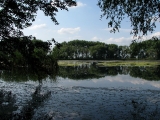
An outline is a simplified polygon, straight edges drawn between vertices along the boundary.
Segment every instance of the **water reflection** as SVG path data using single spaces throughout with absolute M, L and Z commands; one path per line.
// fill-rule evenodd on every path
M 139 88 L 146 89 L 159 89 L 160 87 L 160 66 L 152 67 L 132 67 L 126 66 L 106 67 L 99 67 L 95 65 L 82 65 L 80 66 L 68 67 L 64 66 L 60 67 L 58 71 L 53 72 L 53 74 L 49 74 L 45 72 L 41 71 L 37 71 L 37 72 L 31 70 L 23 69 L 17 69 L 10 71 L 1 71 L 0 78 L 2 80 L 8 82 L 17 82 L 38 81 L 43 81 L 46 86 L 51 86 L 49 85 L 61 87 L 62 86 L 70 87 L 74 86 L 93 87 L 122 87 L 128 88 L 129 87 L 133 87 L 137 89 Z M 55 84 L 50 84 L 52 82 Z
M 31 70 L 23 69 L 15 69 L 11 71 L 0 71 L 0 79 L 4 80 L 5 81 L 14 81 L 19 82 L 31 80 L 34 81 L 45 79 L 49 77 L 49 79 L 56 80 L 56 77 L 68 78 L 70 79 L 77 80 L 94 79 L 98 79 L 107 76 L 127 75 L 128 75 L 135 78 L 140 78 L 151 81 L 153 80 L 155 81 L 159 81 L 160 79 L 160 66 L 152 67 L 131 67 L 125 66 L 107 67 L 100 67 L 93 65 L 82 65 L 80 66 L 73 66 L 75 67 L 67 66 L 63 66 L 59 67 L 59 70 L 52 72 L 54 73 L 49 74 L 45 72 L 39 71 L 36 72 Z
M 40 95 L 37 99 L 35 95 L 35 91 L 32 95 L 31 93 L 31 98 L 24 104 L 19 104 L 13 105 L 3 111 L 3 109 L 0 109 L 0 115 L 4 120 L 13 119 L 20 119 L 27 120 L 31 119 L 36 120 L 53 120 L 51 119 L 58 120 L 80 120 L 85 119 L 98 120 L 96 119 L 108 120 L 112 119 L 117 120 L 121 119 L 140 120 L 159 120 L 160 114 L 160 100 L 159 102 L 160 95 L 159 91 L 153 90 L 142 90 L 120 89 L 114 89 L 116 88 L 110 89 L 106 88 L 78 87 L 67 88 L 59 87 L 49 87 L 48 90 L 50 90 L 49 95 L 45 96 L 44 99 Z M 19 107 L 19 113 L 14 111 L 16 106 Z M 46 89 L 43 86 L 42 89 Z M 7 115 L 6 119 L 4 115 Z M 20 109 L 21 105 L 23 107 Z M 24 98 L 20 98 L 23 100 Z M 4 113 L 1 112 L 6 112 Z
M 39 115 L 38 119 L 48 116 L 48 118 L 59 120 L 59 119 L 80 120 L 84 119 L 95 120 L 101 119 L 104 120 L 118 120 L 122 119 L 131 120 L 152 120 L 150 119 L 158 120 L 160 116 L 160 107 L 159 102 L 160 104 L 159 97 L 159 91 L 140 91 L 134 90 L 118 89 L 96 88 L 77 87 L 73 87 L 71 88 L 55 88 L 50 100 L 46 101 L 44 107 L 41 107 L 37 112 L 35 116 L 35 118 Z M 47 108 L 47 112 L 43 110 L 45 109 L 43 108 Z
M 53 86 L 63 86 L 70 87 L 74 86 L 93 87 L 126 87 L 124 88 L 131 87 L 137 88 L 152 89 L 156 89 L 160 88 L 160 66 L 152 67 L 132 67 L 126 66 L 106 67 L 99 67 L 95 65 L 80 65 L 82 66 L 67 67 L 65 66 L 59 67 L 59 70 L 54 72 L 51 74 L 49 74 L 43 71 L 34 71 L 26 69 L 17 69 L 10 71 L 1 71 L 0 74 L 0 79 L 4 81 L 13 82 L 13 81 L 17 82 L 38 81 L 43 81 L 43 82 L 47 81 L 45 84 L 50 86 L 50 82 L 54 82 Z
M 10 90 L 9 92 L 7 91 L 1 90 L 0 93 L 0 117 L 2 120 L 6 119 L 6 120 L 11 118 L 13 114 L 13 110 L 14 112 L 17 108 L 18 107 L 14 105 L 16 100 L 15 99 L 15 95 L 12 94 Z
M 59 74 L 57 75 L 64 78 L 68 78 L 76 80 L 89 79 L 97 78 L 101 78 L 107 76 L 115 76 L 119 74 L 124 75 L 129 75 L 136 78 L 142 78 L 146 80 L 155 80 L 159 81 L 160 79 L 160 66 L 154 67 L 131 67 L 125 66 L 107 67 L 99 67 L 95 66 L 81 65 L 83 66 L 67 67 L 60 67 Z
M 21 68 L 17 69 L 14 69 L 9 71 L 7 70 L 1 70 L 0 73 L 0 79 L 4 80 L 2 81 L 14 82 L 12 81 L 19 82 L 23 82 L 31 80 L 32 81 L 40 81 L 45 79 L 49 77 L 51 80 L 55 80 L 56 76 L 58 72 L 58 69 L 57 71 L 53 71 L 53 72 L 49 74 L 49 73 L 44 71 L 38 70 L 37 71 L 30 69 Z
M 129 88 L 133 87 L 137 89 L 141 88 L 144 89 L 159 89 L 160 87 L 160 66 L 154 67 L 130 67 L 126 66 L 108 67 L 102 67 L 92 66 L 88 67 L 84 66 L 78 66 L 76 67 L 60 67 L 59 75 L 57 76 L 60 76 L 58 86 L 75 86 L 94 87 L 122 87 L 120 88 L 124 87 L 126 88 L 131 87 Z M 74 80 L 78 80 L 79 81 L 74 81 Z
M 130 67 L 126 66 L 108 67 L 98 67 L 95 65 L 80 65 L 82 66 L 68 67 L 60 67 L 59 70 L 51 74 L 40 71 L 34 72 L 36 71 L 21 69 L 17 69 L 10 71 L 0 71 L 0 117 L 5 120 L 12 119 L 27 119 L 51 120 L 49 119 L 59 120 L 63 119 L 70 120 L 75 120 L 89 119 L 93 120 L 102 119 L 113 119 L 117 120 L 122 119 L 126 119 L 137 120 L 142 119 L 151 120 L 149 119 L 159 120 L 160 116 L 160 90 L 159 92 L 160 84 L 160 66 L 154 67 Z
M 17 84 L 7 83 L 0 86 L 0 116 L 1 120 L 31 120 L 36 111 L 35 110 L 39 107 L 51 96 L 51 92 L 49 90 L 45 90 L 42 86 L 42 85 L 40 82 L 37 86 L 33 86 L 35 87 L 22 83 L 24 84 Z

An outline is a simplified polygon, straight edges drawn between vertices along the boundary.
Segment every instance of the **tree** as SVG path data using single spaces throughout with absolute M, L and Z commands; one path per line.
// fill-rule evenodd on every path
M 75 4 L 77 3 L 73 0 L 33 0 L 0 0 L 0 40 L 5 39 L 7 39 L 11 37 L 19 37 L 23 35 L 23 33 L 21 30 L 32 25 L 32 22 L 35 21 L 37 11 L 39 10 L 43 11 L 45 15 L 50 17 L 51 19 L 56 25 L 59 24 L 55 17 L 56 13 L 57 11 L 58 13 L 58 9 L 64 10 L 68 10 L 68 7 L 77 5 Z
M 119 55 L 118 50 L 118 45 L 114 44 L 108 44 L 107 57 L 107 59 L 117 59 Z
M 127 46 L 119 46 L 119 58 L 121 59 L 125 59 L 129 57 L 129 47 Z
M 133 42 L 132 40 L 132 42 L 129 47 L 130 47 L 130 58 L 132 59 L 136 59 L 137 58 L 140 51 L 140 47 L 138 42 Z
M 92 46 L 90 47 L 90 51 L 91 55 L 93 58 L 94 59 L 100 59 L 98 60 L 102 59 L 106 59 L 107 51 L 107 46 L 104 44 L 98 44 L 94 46 Z
M 131 23 L 132 30 L 131 33 L 132 34 L 135 36 L 136 36 L 140 33 L 142 33 L 142 35 L 147 35 L 148 32 L 153 32 L 155 27 L 156 27 L 155 22 L 159 20 L 157 19 L 160 18 L 160 0 L 99 0 L 98 2 L 98 6 L 99 6 L 102 12 L 101 18 L 105 16 L 106 16 L 106 19 L 109 19 L 108 26 L 108 27 L 112 27 L 112 28 L 111 32 L 114 32 L 119 31 L 120 25 L 122 21 L 125 17 L 128 17 L 130 19 Z

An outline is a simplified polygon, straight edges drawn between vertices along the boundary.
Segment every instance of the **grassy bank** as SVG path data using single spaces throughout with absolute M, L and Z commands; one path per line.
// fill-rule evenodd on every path
M 133 61 L 125 60 L 127 61 L 119 60 L 103 61 L 99 60 L 101 61 L 97 60 L 60 60 L 59 62 L 58 60 L 58 65 L 61 66 L 77 66 L 83 64 L 87 64 L 94 63 L 98 66 L 155 66 L 160 65 L 160 61 L 158 60 L 151 61 L 147 60 L 131 60 Z
M 93 62 L 89 60 L 59 60 L 58 63 L 59 66 L 78 66 L 84 64 L 89 64 Z

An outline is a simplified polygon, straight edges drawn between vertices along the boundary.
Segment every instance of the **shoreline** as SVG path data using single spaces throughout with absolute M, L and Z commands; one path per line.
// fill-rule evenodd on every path
M 93 64 L 93 63 L 97 65 L 98 66 L 105 66 L 103 67 L 108 66 L 155 66 L 160 65 L 160 60 L 58 60 L 58 65 L 61 66 L 78 66 L 84 64 Z

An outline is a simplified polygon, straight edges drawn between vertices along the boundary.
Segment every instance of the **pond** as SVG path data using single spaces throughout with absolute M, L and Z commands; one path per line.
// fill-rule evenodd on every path
M 21 69 L 17 69 L 10 71 L 0 71 L 0 117 L 3 119 L 16 119 L 51 120 L 49 119 L 58 120 L 118 120 L 122 119 L 137 120 L 159 120 L 160 116 L 160 66 L 152 67 L 131 67 L 127 66 L 105 67 L 99 67 L 95 65 L 83 64 L 79 66 L 61 66 L 57 73 L 48 75 L 40 72 L 39 73 L 35 73 L 29 70 Z

